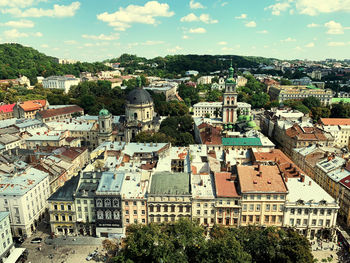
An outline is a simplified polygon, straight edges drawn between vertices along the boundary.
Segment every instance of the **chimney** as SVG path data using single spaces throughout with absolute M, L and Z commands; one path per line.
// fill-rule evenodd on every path
M 260 170 L 258 175 L 260 176 L 258 177 L 262 177 L 262 172 Z
M 284 176 L 285 182 L 288 182 L 288 177 L 286 176 L 285 178 Z
M 305 176 L 303 175 L 301 175 L 300 180 L 301 182 L 305 182 Z M 311 181 L 310 180 L 310 182 L 311 182 Z
M 309 186 L 311 186 L 311 182 L 312 183 L 310 179 L 309 184 Z

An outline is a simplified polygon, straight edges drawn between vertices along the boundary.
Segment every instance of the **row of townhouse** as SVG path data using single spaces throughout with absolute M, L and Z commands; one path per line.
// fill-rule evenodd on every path
M 106 159 L 105 167 L 99 164 L 101 171 L 95 171 L 91 163 L 78 178 L 73 178 L 49 198 L 50 223 L 53 235 L 93 235 L 107 237 L 121 236 L 125 234 L 125 227 L 135 223 L 139 224 L 173 222 L 183 218 L 193 219 L 208 227 L 218 224 L 231 227 L 254 224 L 264 226 L 294 227 L 301 233 L 312 239 L 316 236 L 327 235 L 332 238 L 335 233 L 336 220 L 339 207 L 335 200 L 284 155 L 278 150 L 264 151 L 257 150 L 252 154 L 253 165 L 226 166 L 226 171 L 213 171 L 205 155 L 205 147 L 194 146 L 182 151 L 177 146 L 170 150 L 170 155 L 159 161 L 157 166 L 150 172 L 143 164 L 128 161 L 121 155 Z M 180 172 L 171 170 L 172 159 L 175 155 L 182 156 L 184 169 Z
M 348 159 L 341 150 L 337 148 L 323 147 L 316 145 L 306 147 L 293 149 L 295 150 L 292 156 L 293 161 L 309 174 L 322 188 L 336 200 L 338 201 L 340 207 L 339 212 L 339 219 L 349 227 L 350 225 L 350 213 L 349 208 L 350 200 L 349 198 L 350 194 L 349 190 L 350 174 L 350 168 Z

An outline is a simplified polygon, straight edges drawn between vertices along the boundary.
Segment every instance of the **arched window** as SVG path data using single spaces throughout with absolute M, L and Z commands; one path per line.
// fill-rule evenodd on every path
M 99 210 L 97 212 L 97 219 L 103 219 L 104 218 L 103 213 L 103 211 Z
M 113 199 L 113 207 L 119 207 L 119 200 L 117 199 Z
M 105 207 L 111 207 L 111 200 L 109 199 L 105 199 Z
M 147 118 L 149 118 L 149 112 L 147 112 Z
M 102 125 L 103 130 L 105 127 L 105 122 L 103 120 L 101 123 Z
M 115 219 L 120 219 L 120 212 L 117 210 L 116 209 L 113 213 L 114 220 Z
M 96 206 L 98 207 L 102 207 L 103 206 L 102 201 L 101 199 L 97 199 L 96 202 Z
M 110 210 L 106 210 L 108 211 L 105 211 L 105 215 L 106 219 L 112 219 L 112 212 Z
M 137 120 L 137 113 L 134 113 L 134 119 Z

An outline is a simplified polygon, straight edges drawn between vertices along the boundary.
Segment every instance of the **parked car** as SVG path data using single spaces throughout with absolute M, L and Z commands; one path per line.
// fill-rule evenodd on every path
M 95 251 L 89 254 L 86 258 L 87 261 L 89 261 L 93 259 L 97 254 L 98 256 L 98 253 L 95 249 Z
M 38 244 L 42 242 L 42 238 L 38 237 L 34 238 L 31 240 L 31 243 Z

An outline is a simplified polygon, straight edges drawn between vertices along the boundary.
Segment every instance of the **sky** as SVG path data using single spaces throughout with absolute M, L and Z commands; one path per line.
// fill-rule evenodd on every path
M 282 59 L 302 59 L 319 60 L 327 58 L 350 59 L 350 0 L 177 0 L 135 1 L 123 0 L 0 0 L 0 43 L 14 42 L 33 47 L 44 53 L 55 57 L 85 61 L 98 61 L 118 57 L 124 53 L 134 54 L 148 58 L 176 54 L 208 54 L 217 55 L 228 54 L 270 57 Z

